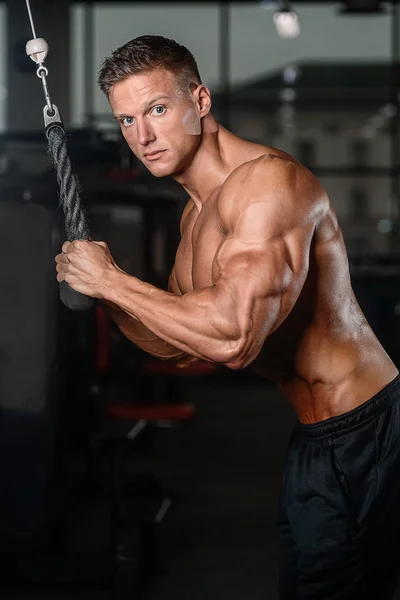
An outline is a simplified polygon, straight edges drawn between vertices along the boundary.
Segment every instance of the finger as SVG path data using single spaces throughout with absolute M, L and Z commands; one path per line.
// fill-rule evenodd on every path
M 58 264 L 67 264 L 69 263 L 69 259 L 66 254 L 60 254 L 55 257 L 55 262 Z
M 92 241 L 92 243 L 100 246 L 106 249 L 107 247 L 108 249 L 108 246 L 106 242 L 100 241 Z
M 74 241 L 69 243 L 67 247 L 66 252 L 67 254 L 72 252 L 78 249 L 81 249 L 84 242 L 81 240 L 74 240 Z
M 57 263 L 56 268 L 57 273 L 64 273 L 68 272 L 68 265 L 66 264 Z
M 65 253 L 67 252 L 67 247 L 71 245 L 71 242 L 67 241 L 65 242 L 64 243 L 62 247 L 62 252 Z

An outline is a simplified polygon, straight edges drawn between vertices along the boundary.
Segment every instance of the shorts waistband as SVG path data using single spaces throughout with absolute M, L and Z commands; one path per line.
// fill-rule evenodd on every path
M 311 424 L 303 424 L 298 422 L 297 426 L 299 433 L 307 437 L 312 438 L 326 437 L 332 434 L 345 432 L 347 430 L 362 424 L 379 413 L 393 405 L 400 400 L 400 372 L 393 380 L 386 385 L 383 389 L 361 405 L 344 414 L 329 418 L 323 421 Z

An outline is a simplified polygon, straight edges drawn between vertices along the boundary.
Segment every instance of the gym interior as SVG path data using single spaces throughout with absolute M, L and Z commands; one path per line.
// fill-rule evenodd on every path
M 241 371 L 206 362 L 184 369 L 151 357 L 126 339 L 99 303 L 78 312 L 61 303 L 54 260 L 66 238 L 59 181 L 50 155 L 43 117 L 47 91 L 60 112 L 67 136 L 68 155 L 79 184 L 79 196 L 87 212 L 92 240 L 106 241 L 119 268 L 165 291 L 179 241 L 179 221 L 188 196 L 174 180 L 154 178 L 131 153 L 96 82 L 100 63 L 117 47 L 140 34 L 158 34 L 178 40 L 194 53 L 204 82 L 212 91 L 214 116 L 225 128 L 246 139 L 290 152 L 319 178 L 327 191 L 343 231 L 355 294 L 374 331 L 395 364 L 400 365 L 400 198 L 399 95 L 400 15 L 398 3 L 375 0 L 318 1 L 170 2 L 31 0 L 29 16 L 25 0 L 0 1 L 0 556 L 1 600 L 15 599 L 274 600 L 278 597 L 277 515 L 285 450 L 297 417 L 277 387 L 247 367 Z M 26 54 L 27 41 L 43 37 L 48 43 L 45 78 Z

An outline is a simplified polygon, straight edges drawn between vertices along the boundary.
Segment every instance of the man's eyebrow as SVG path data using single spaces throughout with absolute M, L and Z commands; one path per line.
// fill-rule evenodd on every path
M 144 105 L 144 106 L 148 107 L 154 103 L 155 102 L 161 99 L 171 99 L 170 96 L 163 94 L 161 95 L 159 95 L 153 98 Z
M 171 97 L 167 95 L 163 94 L 164 95 L 159 95 L 153 98 L 143 105 L 145 109 L 146 108 L 150 106 L 155 102 L 161 99 L 171 99 Z M 122 119 L 127 117 L 131 117 L 133 115 L 124 114 L 126 113 L 121 114 L 115 113 L 114 116 L 117 119 Z

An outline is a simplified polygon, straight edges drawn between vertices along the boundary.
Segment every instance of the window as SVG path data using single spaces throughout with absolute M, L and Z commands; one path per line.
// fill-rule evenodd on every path
M 366 256 L 371 253 L 372 247 L 369 239 L 364 237 L 364 238 L 357 237 L 353 238 L 349 237 L 346 240 L 346 247 L 349 259 L 354 260 L 362 258 Z
M 361 187 L 355 187 L 350 190 L 349 199 L 349 217 L 353 220 L 364 220 L 368 219 L 369 215 L 369 201 L 368 194 L 366 189 Z
M 369 149 L 368 144 L 366 140 L 360 139 L 356 139 L 351 142 L 349 150 L 350 154 L 350 163 L 352 167 L 358 168 L 367 167 L 369 162 Z
M 309 168 L 315 166 L 315 145 L 313 141 L 309 140 L 299 140 L 297 144 L 297 149 L 296 156 L 299 161 L 304 165 Z

